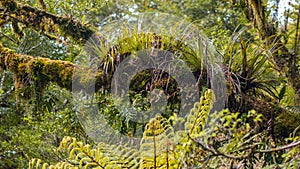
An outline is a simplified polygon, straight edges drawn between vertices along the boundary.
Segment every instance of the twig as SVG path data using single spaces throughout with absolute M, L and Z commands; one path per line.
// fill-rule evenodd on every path
M 219 151 L 214 149 L 213 147 L 211 148 L 204 145 L 200 142 L 190 137 L 190 135 L 188 135 L 189 138 L 196 143 L 200 145 L 203 149 L 211 152 L 213 154 L 210 156 L 223 156 L 227 158 L 234 159 L 244 159 L 248 157 L 254 152 L 253 150 L 256 145 L 256 144 L 249 148 L 250 150 L 250 152 L 249 153 L 245 155 L 237 156 L 232 155 L 223 153 L 224 152 L 219 152 Z
M 18 42 L 11 37 L 7 35 L 2 32 L 0 32 L 0 34 L 7 38 L 11 41 L 15 43 L 16 44 L 18 44 Z
M 246 155 L 237 156 L 229 154 L 226 154 L 217 150 L 216 151 L 213 147 L 211 148 L 205 145 L 199 141 L 194 139 L 193 137 L 192 139 L 188 133 L 189 140 L 190 139 L 199 145 L 204 150 L 211 152 L 213 154 L 210 156 L 222 156 L 231 159 L 243 159 L 247 158 L 251 155 L 257 153 L 267 153 L 279 151 L 295 147 L 299 145 L 300 145 L 300 140 L 297 141 L 287 145 L 280 147 L 272 149 L 266 150 L 254 150 L 254 149 L 257 145 L 258 144 L 253 144 L 253 145 L 248 147 L 249 153 L 245 154 Z
M 284 146 L 272 149 L 266 150 L 255 150 L 254 153 L 267 153 L 279 151 L 295 147 L 300 145 L 300 140 L 297 141 Z

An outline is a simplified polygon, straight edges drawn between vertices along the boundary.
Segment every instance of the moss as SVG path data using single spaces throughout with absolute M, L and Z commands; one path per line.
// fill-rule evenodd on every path
M 287 111 L 279 115 L 276 119 L 274 126 L 274 131 L 276 135 L 277 138 L 285 138 L 289 137 L 290 134 L 294 132 L 295 129 L 299 126 L 300 126 L 300 114 L 298 113 L 296 113 Z M 299 130 L 294 134 L 299 135 L 300 133 L 300 132 Z
M 13 21 L 13 28 L 16 34 L 20 36 L 22 32 L 21 32 L 16 23 L 21 23 L 25 26 L 31 28 L 44 34 L 50 33 L 54 33 L 66 36 L 72 39 L 78 43 L 81 44 L 85 43 L 91 36 L 95 32 L 87 26 L 81 23 L 70 18 L 58 16 L 47 12 L 46 11 L 37 9 L 30 6 L 21 4 L 16 2 L 12 0 L 4 0 L 6 1 L 1 1 L 1 5 L 6 8 L 7 8 L 11 17 L 10 20 Z
M 6 8 L 10 11 L 15 11 L 17 7 L 17 3 L 15 1 L 11 0 L 4 0 L 0 2 L 2 6 Z
M 16 89 L 24 88 L 30 84 L 34 84 L 37 93 L 42 93 L 45 88 L 49 82 L 55 82 L 60 86 L 69 90 L 72 90 L 73 77 L 75 65 L 70 62 L 58 60 L 53 60 L 45 58 L 34 58 L 31 56 L 25 55 L 15 54 L 10 50 L 0 45 L 0 67 L 5 70 L 10 70 L 15 73 Z M 90 72 L 88 78 L 86 78 L 86 71 L 82 70 L 82 76 L 74 77 L 74 83 L 80 84 L 79 89 L 83 87 L 79 82 L 86 81 L 85 85 L 93 81 L 97 78 L 96 82 L 99 90 L 104 84 L 107 84 L 107 81 L 102 81 L 104 80 L 102 71 L 96 72 Z

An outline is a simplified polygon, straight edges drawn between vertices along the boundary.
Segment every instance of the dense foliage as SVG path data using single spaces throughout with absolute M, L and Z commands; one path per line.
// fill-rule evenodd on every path
M 299 65 L 300 31 L 299 25 L 300 15 L 300 3 L 296 0 L 241 0 L 237 1 L 211 0 L 132 1 L 72 0 L 61 1 L 53 0 L 0 0 L 0 168 L 58 168 L 64 166 L 68 168 L 96 167 L 101 168 L 257 168 L 299 168 L 300 164 L 299 150 L 300 118 L 300 69 Z M 152 88 L 164 89 L 167 85 L 170 89 L 166 93 L 168 101 L 166 114 L 158 114 L 147 122 L 139 123 L 134 121 L 132 114 L 149 108 L 149 91 L 147 87 L 155 74 L 153 70 L 144 71 L 133 78 L 130 88 L 130 99 L 135 109 L 128 109 L 125 104 L 121 112 L 114 103 L 110 88 L 112 76 L 120 63 L 136 51 L 155 48 L 168 51 L 179 56 L 190 68 L 196 79 L 201 79 L 197 84 L 203 95 L 198 103 L 189 103 L 195 106 L 184 119 L 176 115 L 180 100 L 174 80 L 167 75 L 155 80 Z M 206 35 L 215 48 L 226 82 L 226 101 L 225 110 L 216 112 L 211 111 L 215 98 L 206 74 L 203 58 L 204 50 L 196 50 L 185 43 L 184 37 L 175 39 L 169 35 L 144 32 L 136 32 L 126 29 L 111 43 L 104 43 L 100 53 L 101 61 L 96 73 L 87 71 L 77 65 L 78 59 L 90 37 L 96 34 L 96 43 L 103 43 L 102 35 L 113 30 L 105 30 L 106 25 L 137 17 L 146 12 L 159 12 L 171 14 L 186 20 Z M 130 137 L 134 135 L 143 138 L 138 144 L 134 139 L 118 144 L 104 141 L 110 133 L 96 141 L 93 137 L 95 128 L 86 129 L 82 120 L 83 116 L 87 123 L 96 124 L 105 129 L 107 124 L 112 127 L 115 133 Z M 91 77 L 95 78 L 95 92 L 88 95 L 94 99 L 87 103 L 83 98 L 88 97 L 82 93 L 74 96 L 72 83 L 79 84 L 83 87 L 89 86 Z M 93 110 L 95 104 L 98 109 L 95 114 L 87 113 Z M 170 25 L 170 30 L 176 30 L 178 25 Z M 175 125 L 184 126 L 181 130 L 175 130 Z M 77 76 L 76 69 L 84 73 Z
M 300 150 L 296 147 L 299 141 L 290 144 L 286 146 L 275 149 L 271 149 L 271 144 L 267 138 L 265 132 L 256 134 L 254 129 L 260 125 L 262 115 L 258 114 L 254 111 L 249 111 L 247 115 L 243 117 L 238 117 L 240 113 L 231 113 L 227 110 L 222 111 L 214 114 L 212 118 L 208 118 L 214 99 L 213 91 L 209 90 L 201 97 L 200 102 L 195 103 L 194 107 L 188 115 L 186 121 L 175 116 L 171 117 L 172 121 L 166 119 L 159 115 L 149 121 L 145 128 L 142 139 L 138 148 L 130 148 L 130 143 L 123 145 L 111 145 L 100 142 L 94 149 L 91 145 L 77 141 L 76 138 L 65 137 L 61 143 L 58 151 L 67 154 L 67 157 L 56 164 L 52 165 L 43 162 L 39 159 L 32 159 L 30 162 L 30 168 L 40 167 L 59 168 L 89 168 L 93 167 L 98 168 L 200 168 L 231 168 L 235 167 L 240 168 L 256 168 L 265 167 L 265 168 L 277 166 L 291 168 L 295 168 L 299 167 L 299 154 L 295 153 Z M 175 131 L 171 124 L 175 122 L 176 123 L 183 123 L 185 127 L 184 130 Z M 248 122 L 249 119 L 256 124 L 253 129 Z M 290 142 L 299 139 L 292 136 Z M 214 126 L 214 128 L 206 128 L 205 125 Z M 275 164 L 284 162 L 284 164 L 277 165 Z M 289 152 L 284 150 L 290 148 Z

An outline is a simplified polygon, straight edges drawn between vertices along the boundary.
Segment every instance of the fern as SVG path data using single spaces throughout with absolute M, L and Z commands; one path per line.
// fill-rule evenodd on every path
M 74 138 L 69 137 L 65 137 L 62 141 L 58 149 L 59 152 L 67 152 L 68 158 L 53 165 L 48 164 L 39 159 L 32 159 L 29 164 L 29 168 L 55 169 L 62 168 L 68 168 L 72 169 L 83 168 L 113 169 L 124 168 L 142 169 L 183 168 L 217 168 L 224 167 L 232 168 L 242 166 L 248 168 L 256 168 L 261 165 L 259 161 L 269 160 L 264 153 L 271 152 L 265 149 L 268 145 L 261 140 L 266 139 L 265 134 L 261 133 L 254 133 L 248 122 L 249 119 L 254 122 L 256 126 L 261 122 L 262 115 L 258 114 L 254 111 L 249 111 L 246 118 L 239 117 L 239 113 L 232 113 L 227 110 L 212 114 L 211 119 L 209 116 L 214 100 L 214 95 L 212 90 L 207 90 L 198 103 L 195 103 L 193 108 L 185 120 L 174 115 L 169 120 L 159 115 L 150 120 L 146 126 L 140 144 L 139 148 L 133 148 L 127 145 L 111 145 L 101 142 L 94 148 L 88 144 L 84 144 Z M 291 151 L 282 156 L 288 166 L 294 166 L 298 165 L 299 147 L 294 147 Z M 174 127 L 175 123 L 181 123 L 185 126 L 184 130 L 175 131 Z M 215 127 L 211 130 L 205 130 L 206 125 Z M 299 137 L 295 137 L 292 141 L 296 142 Z M 259 152 L 259 156 L 254 155 Z M 226 161 L 231 161 L 228 165 Z
M 192 153 L 196 147 L 192 146 L 192 142 L 188 136 L 197 137 L 202 129 L 203 129 L 208 117 L 214 98 L 212 90 L 207 90 L 198 103 L 195 104 L 185 123 L 185 130 L 175 132 L 170 120 L 173 124 L 177 121 L 185 122 L 174 114 L 169 120 L 159 115 L 149 121 L 145 128 L 139 149 L 135 149 L 131 147 L 122 145 L 110 145 L 100 142 L 97 147 L 93 148 L 88 144 L 85 145 L 74 138 L 66 137 L 61 141 L 58 151 L 66 151 L 68 155 L 68 159 L 65 160 L 54 165 L 51 165 L 44 163 L 39 159 L 32 159 L 29 164 L 30 168 L 69 168 L 71 169 L 80 168 L 140 168 L 144 169 L 151 168 L 182 168 L 187 163 L 185 158 L 189 157 L 185 155 Z
M 29 168 L 33 168 L 35 167 L 41 166 L 45 168 L 49 167 L 50 168 L 68 168 L 72 169 L 79 168 L 115 168 L 138 168 L 139 160 L 140 160 L 139 156 L 139 152 L 135 149 L 126 147 L 121 145 L 117 146 L 118 145 L 110 145 L 103 143 L 98 144 L 97 148 L 93 149 L 91 147 L 89 144 L 84 145 L 82 142 L 78 142 L 75 138 L 65 137 L 62 141 L 58 150 L 59 151 L 67 150 L 69 157 L 66 161 L 57 163 L 56 165 L 50 165 L 46 163 L 42 163 L 42 161 L 38 159 L 31 160 L 29 164 Z
M 188 116 L 187 121 L 185 124 L 185 129 L 191 137 L 198 137 L 200 132 L 203 130 L 206 123 L 211 109 L 214 101 L 214 95 L 212 90 L 208 89 L 205 93 L 200 99 L 200 102 L 195 103 L 193 108 Z
M 171 149 L 173 149 L 174 144 L 173 140 L 174 136 L 174 132 L 173 128 L 168 120 L 159 115 L 155 118 L 150 120 L 150 122 L 146 125 L 142 140 L 141 141 L 141 146 L 140 150 L 142 158 L 141 168 L 168 168 L 172 166 L 172 168 L 178 165 L 175 160 L 172 151 L 171 153 Z

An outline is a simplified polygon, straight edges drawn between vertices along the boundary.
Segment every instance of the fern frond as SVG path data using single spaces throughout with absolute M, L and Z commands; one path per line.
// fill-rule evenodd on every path
M 159 115 L 155 118 L 151 119 L 147 125 L 145 126 L 145 130 L 141 141 L 141 145 L 140 149 L 142 161 L 141 166 L 141 168 L 168 168 L 172 166 L 177 165 L 174 154 L 171 150 L 173 149 L 174 145 L 173 139 L 174 137 L 174 130 L 169 121 L 161 116 L 162 115 Z
M 200 102 L 195 103 L 193 108 L 188 116 L 187 120 L 185 124 L 185 129 L 191 137 L 197 137 L 200 132 L 201 131 L 202 131 L 206 123 L 211 109 L 215 100 L 213 91 L 210 89 L 208 89 L 205 93 L 200 99 Z
M 113 169 L 122 168 L 138 168 L 140 163 L 140 157 L 139 151 L 133 148 L 126 147 L 122 145 L 110 145 L 103 143 L 99 143 L 97 147 L 93 149 L 89 144 L 84 145 L 82 142 L 78 142 L 75 138 L 65 137 L 62 141 L 58 150 L 60 151 L 64 150 L 68 152 L 69 156 L 65 162 L 59 162 L 55 166 L 45 163 L 43 165 L 41 159 L 32 159 L 29 164 L 30 168 L 38 168 L 42 167 L 55 168 L 68 168 L 72 169 L 79 168 L 100 168 L 104 169 L 109 168 Z
M 29 163 L 29 169 L 36 169 L 40 168 L 45 169 L 50 169 L 65 168 L 72 168 L 74 167 L 70 164 L 65 164 L 65 162 L 60 162 L 54 166 L 55 165 L 50 165 L 47 163 L 42 163 L 44 162 L 40 159 L 33 158 L 35 159 L 31 159 Z
M 50 168 L 98 168 L 102 169 L 110 168 L 114 169 L 121 168 L 145 169 L 143 168 L 180 168 L 191 165 L 193 161 L 192 153 L 201 151 L 189 137 L 198 137 L 207 122 L 209 114 L 214 101 L 214 95 L 212 90 L 207 90 L 198 103 L 195 103 L 194 107 L 188 116 L 185 125 L 185 130 L 178 131 L 175 133 L 174 129 L 170 122 L 178 122 L 182 120 L 175 116 L 168 120 L 160 115 L 158 115 L 149 121 L 145 128 L 140 144 L 140 150 L 124 145 L 110 145 L 106 143 L 100 142 L 96 148 L 78 141 L 74 138 L 66 137 L 61 141 L 58 151 L 64 151 L 68 153 L 69 157 L 65 161 L 57 163 L 56 165 L 43 164 L 41 160 L 33 159 L 30 163 L 31 168 L 39 168 L 42 166 Z

